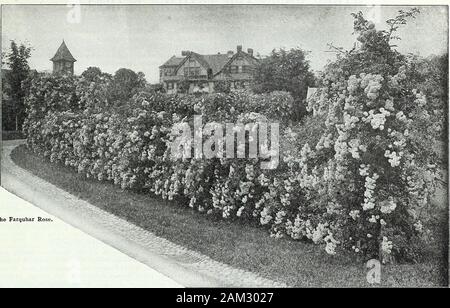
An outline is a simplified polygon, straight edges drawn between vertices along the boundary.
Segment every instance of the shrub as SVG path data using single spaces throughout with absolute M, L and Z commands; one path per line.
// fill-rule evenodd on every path
M 215 82 L 214 86 L 214 90 L 216 93 L 220 93 L 229 94 L 231 90 L 231 82 L 226 80 L 223 80 Z
M 323 215 L 330 233 L 345 247 L 365 256 L 383 259 L 397 258 L 418 259 L 418 252 L 412 244 L 418 242 L 422 224 L 417 214 L 429 201 L 435 187 L 439 170 L 438 166 L 439 158 L 435 150 L 436 139 L 429 136 L 438 136 L 443 123 L 431 123 L 425 95 L 416 88 L 417 84 L 412 83 L 413 63 L 390 47 L 389 40 L 392 32 L 376 31 L 373 25 L 364 19 L 361 14 L 355 14 L 355 29 L 362 44 L 361 48 L 345 55 L 328 67 L 322 79 L 322 85 L 317 99 L 310 102 L 309 108 L 326 117 L 325 122 L 326 128 L 314 149 L 306 145 L 304 149 L 308 157 L 303 164 L 305 179 L 313 178 L 311 188 L 320 193 L 316 199 L 310 199 L 311 204 L 323 210 Z M 409 15 L 403 12 L 399 17 L 399 22 Z

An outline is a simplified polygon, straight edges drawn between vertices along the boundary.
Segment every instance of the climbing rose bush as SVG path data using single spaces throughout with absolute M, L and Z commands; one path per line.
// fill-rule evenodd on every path
M 304 178 L 312 181 L 306 187 L 319 194 L 310 199 L 311 203 L 323 208 L 328 231 L 343 247 L 368 257 L 374 257 L 386 261 L 396 258 L 418 259 L 422 223 L 418 214 L 429 204 L 441 169 L 438 150 L 441 141 L 433 136 L 441 136 L 443 123 L 431 121 L 430 108 L 427 98 L 414 81 L 414 63 L 391 48 L 389 42 L 390 32 L 375 31 L 374 25 L 363 18 L 361 14 L 355 14 L 355 30 L 362 45 L 360 49 L 339 58 L 337 62 L 329 66 L 322 77 L 322 86 L 315 97 L 309 101 L 309 110 L 325 118 L 325 128 L 316 144 L 304 145 L 303 150 L 308 156 L 300 165 L 305 171 Z M 441 102 L 440 108 L 444 108 L 446 102 Z M 334 244 L 329 244 L 329 250 L 333 250 Z
M 437 153 L 433 152 L 435 140 L 429 137 L 441 135 L 442 123 L 430 123 L 428 98 L 414 86 L 414 69 L 409 61 L 386 44 L 386 33 L 375 30 L 373 25 L 356 14 L 354 27 L 363 46 L 351 53 L 347 53 L 328 66 L 320 80 L 320 89 L 308 103 L 309 110 L 314 113 L 301 123 L 292 122 L 293 98 L 287 93 L 254 94 L 244 91 L 199 96 L 187 95 L 168 95 L 144 88 L 123 104 L 112 103 L 107 95 L 111 79 L 104 75 L 91 80 L 80 77 L 37 76 L 32 81 L 26 101 L 28 117 L 24 124 L 28 148 L 56 163 L 63 163 L 89 178 L 111 182 L 123 188 L 157 195 L 195 209 L 202 213 L 224 219 L 241 219 L 268 229 L 272 237 L 308 241 L 322 246 L 331 255 L 347 250 L 363 258 L 377 258 L 386 262 L 400 258 L 417 259 L 421 256 L 416 248 L 423 230 L 419 212 L 427 204 L 435 188 L 435 177 L 439 170 Z M 261 159 L 171 159 L 171 146 L 175 138 L 171 127 L 180 123 L 192 124 L 194 115 L 203 115 L 203 122 L 253 123 L 280 122 L 280 164 L 276 170 L 260 169 Z
M 333 86 L 322 88 L 320 99 L 310 103 L 310 108 L 314 108 L 318 105 L 326 105 L 326 128 L 313 149 L 307 144 L 302 148 L 307 158 L 300 164 L 305 171 L 303 177 L 311 181 L 306 187 L 318 193 L 317 198 L 310 199 L 311 203 L 324 207 L 324 217 L 328 222 L 329 233 L 347 248 L 355 252 L 386 260 L 393 256 L 415 256 L 409 241 L 418 240 L 421 230 L 415 227 L 422 224 L 416 212 L 428 203 L 435 188 L 435 179 L 439 170 L 437 163 L 438 156 L 426 147 L 426 143 L 416 139 L 417 124 L 427 120 L 426 99 L 423 94 L 402 84 L 408 78 L 404 74 L 405 67 L 401 66 L 398 73 L 394 75 L 368 74 L 362 73 L 358 76 L 352 75 L 346 79 L 335 80 Z M 431 125 L 427 130 L 430 135 L 436 134 Z

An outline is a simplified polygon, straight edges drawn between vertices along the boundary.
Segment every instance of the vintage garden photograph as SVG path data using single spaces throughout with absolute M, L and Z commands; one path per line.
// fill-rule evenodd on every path
M 40 250 L 29 254 L 45 254 L 45 267 L 75 259 L 77 279 L 67 280 L 63 270 L 31 280 L 3 280 L 0 265 L 0 284 L 69 286 L 104 285 L 124 263 L 145 267 L 122 272 L 121 284 L 133 280 L 134 270 L 143 281 L 157 276 L 150 286 L 228 287 L 448 287 L 448 6 L 166 5 L 61 5 L 2 5 L 2 51 L 1 88 L 2 137 L 1 188 L 29 202 L 21 215 L 30 241 L 42 243 Z M 49 234 L 74 234 L 59 253 L 46 252 L 48 241 L 40 232 L 43 225 L 25 220 L 35 209 L 52 216 L 45 227 Z M 16 208 L 3 201 L 0 207 L 0 233 L 20 237 L 23 231 L 10 217 L 19 217 Z M 79 251 L 91 251 L 92 257 L 86 260 L 76 257 Z M 94 275 L 106 267 L 101 279 Z

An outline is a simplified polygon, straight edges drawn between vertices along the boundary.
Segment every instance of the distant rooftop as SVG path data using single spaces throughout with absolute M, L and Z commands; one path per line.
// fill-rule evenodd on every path
M 205 55 L 200 54 L 190 51 L 182 51 L 182 57 L 173 56 L 162 65 L 159 67 L 178 67 L 186 58 L 186 57 L 190 56 L 197 60 L 203 66 L 206 68 L 211 69 L 213 74 L 220 72 L 233 56 L 241 54 L 245 54 L 257 61 L 257 60 L 253 55 L 253 49 L 249 48 L 246 54 L 242 50 L 242 46 L 238 45 L 237 48 L 237 52 L 229 51 L 227 53 L 221 54 L 221 53 Z
M 215 54 L 211 55 L 203 55 L 204 60 L 208 63 L 209 67 L 210 68 L 211 68 L 213 73 L 216 73 L 220 71 L 227 63 L 230 59 L 230 57 L 226 54 Z
M 64 41 L 64 39 L 62 43 L 63 44 L 61 44 L 53 58 L 49 59 L 52 61 L 59 61 L 63 60 L 73 62 L 77 61 L 76 60 L 72 55 L 66 45 Z
M 169 60 L 165 62 L 162 66 L 177 66 L 183 61 L 185 57 L 180 57 L 172 56 Z

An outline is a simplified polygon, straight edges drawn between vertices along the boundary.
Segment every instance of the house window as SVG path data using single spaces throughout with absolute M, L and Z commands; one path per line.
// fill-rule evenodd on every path
M 252 67 L 247 65 L 245 66 L 243 66 L 243 72 L 246 73 L 250 73 L 248 74 L 252 73 Z
M 174 86 L 175 85 L 171 82 L 167 82 L 167 88 L 168 90 L 172 90 Z
M 172 69 L 165 69 L 164 75 L 167 76 L 173 75 L 172 74 Z
M 243 66 L 238 66 L 238 73 L 242 73 L 243 69 Z
M 199 76 L 201 71 L 199 67 L 185 67 L 184 69 L 184 73 L 185 77 L 190 76 L 190 77 L 195 76 Z

